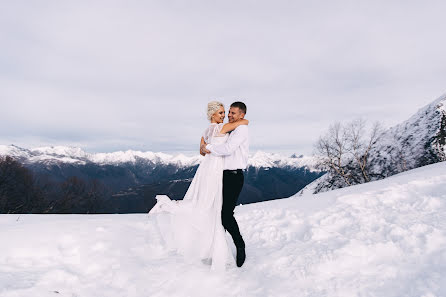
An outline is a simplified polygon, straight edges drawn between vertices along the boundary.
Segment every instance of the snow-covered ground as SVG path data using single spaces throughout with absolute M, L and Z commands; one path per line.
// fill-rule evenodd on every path
M 143 296 L 355 296 L 435 297 L 446 296 L 446 163 L 442 162 L 410 171 L 383 180 L 315 195 L 306 195 L 236 207 L 236 215 L 247 245 L 247 260 L 243 268 L 231 267 L 223 274 L 209 272 L 209 265 L 199 263 L 189 264 L 181 257 L 164 249 L 154 224 L 145 214 L 111 215 L 0 215 L 0 296 L 78 296 L 106 297 Z

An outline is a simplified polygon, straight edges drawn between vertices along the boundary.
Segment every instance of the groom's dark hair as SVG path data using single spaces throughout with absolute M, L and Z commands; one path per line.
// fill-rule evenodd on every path
M 247 108 L 245 104 L 242 102 L 238 101 L 233 103 L 232 103 L 230 107 L 236 107 L 240 109 L 245 115 L 247 111 Z

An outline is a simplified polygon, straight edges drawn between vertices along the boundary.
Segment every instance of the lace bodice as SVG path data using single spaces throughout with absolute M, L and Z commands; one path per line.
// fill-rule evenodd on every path
M 203 135 L 204 141 L 208 144 L 212 144 L 221 143 L 225 142 L 228 136 L 228 134 L 220 134 L 220 132 L 224 124 L 222 123 L 219 124 L 213 123 L 204 131 Z

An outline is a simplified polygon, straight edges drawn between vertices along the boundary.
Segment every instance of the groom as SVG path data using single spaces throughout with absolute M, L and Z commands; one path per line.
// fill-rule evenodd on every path
M 247 163 L 249 151 L 249 138 L 247 125 L 240 125 L 230 134 L 226 143 L 215 145 L 209 144 L 201 146 L 201 154 L 210 153 L 219 156 L 224 156 L 223 187 L 222 222 L 224 228 L 230 233 L 237 249 L 237 258 L 236 260 L 238 268 L 242 266 L 246 258 L 245 249 L 245 243 L 242 237 L 237 223 L 234 217 L 234 211 L 238 197 L 243 187 L 244 181 L 243 169 L 247 169 Z M 242 102 L 233 102 L 230 107 L 228 117 L 230 123 L 243 119 L 247 110 L 246 105 Z

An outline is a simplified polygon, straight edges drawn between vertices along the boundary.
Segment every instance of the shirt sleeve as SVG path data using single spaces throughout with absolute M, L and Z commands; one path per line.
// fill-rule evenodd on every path
M 243 142 L 247 140 L 248 136 L 248 132 L 247 127 L 246 125 L 242 125 L 232 132 L 235 135 L 231 135 L 227 142 L 220 144 L 210 144 L 206 145 L 206 148 L 213 154 L 217 156 L 227 156 L 232 154 Z

